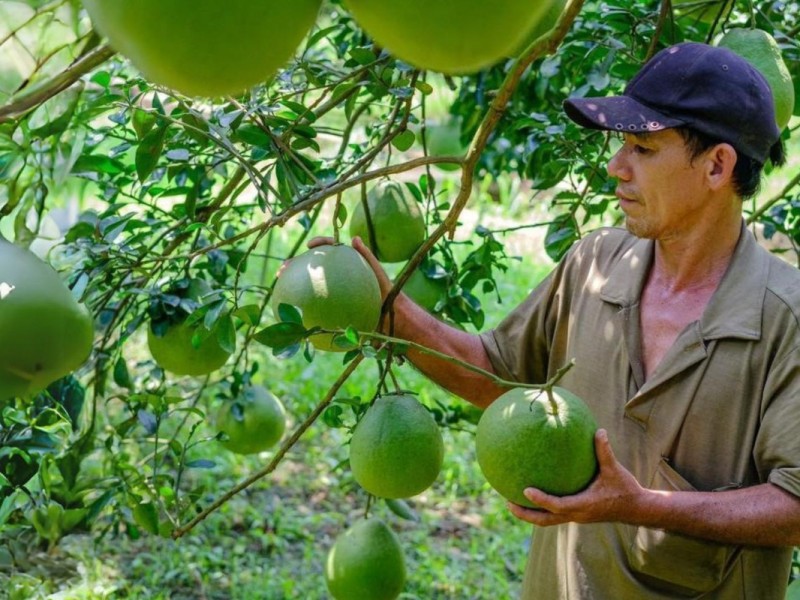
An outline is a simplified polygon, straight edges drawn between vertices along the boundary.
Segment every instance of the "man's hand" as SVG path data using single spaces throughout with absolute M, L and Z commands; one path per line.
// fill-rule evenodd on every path
M 605 430 L 599 429 L 595 435 L 595 446 L 599 467 L 599 473 L 593 482 L 586 490 L 574 495 L 560 497 L 547 494 L 535 488 L 527 488 L 524 492 L 526 497 L 542 509 L 536 510 L 509 503 L 510 510 L 517 518 L 539 526 L 549 526 L 569 522 L 586 523 L 627 521 L 640 505 L 646 492 L 639 484 L 631 473 L 616 460 Z

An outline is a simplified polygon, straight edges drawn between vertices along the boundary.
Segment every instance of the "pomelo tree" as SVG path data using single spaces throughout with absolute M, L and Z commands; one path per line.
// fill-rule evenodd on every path
M 505 236 L 520 229 L 542 230 L 542 253 L 556 261 L 588 230 L 622 221 L 604 165 L 617 140 L 602 133 L 588 134 L 565 119 L 559 106 L 567 96 L 617 94 L 647 58 L 666 45 L 683 40 L 711 41 L 733 26 L 760 28 L 773 36 L 796 86 L 800 85 L 800 7 L 797 2 L 697 0 L 673 11 L 669 1 L 590 0 L 569 2 L 554 26 L 532 40 L 516 21 L 513 33 L 477 56 L 449 33 L 436 53 L 423 52 L 440 31 L 460 31 L 449 19 L 482 25 L 481 16 L 441 15 L 436 2 L 408 3 L 430 13 L 416 40 L 418 13 L 400 16 L 408 31 L 400 38 L 380 27 L 382 2 L 316 2 L 297 3 L 317 16 L 299 41 L 260 71 L 226 66 L 237 59 L 221 55 L 198 73 L 181 67 L 192 55 L 166 56 L 148 47 L 146 18 L 142 58 L 115 39 L 125 23 L 94 23 L 79 1 L 56 0 L 49 2 L 0 2 L 0 234 L 45 259 L 92 314 L 95 340 L 90 358 L 40 394 L 0 397 L 0 538 L 33 530 L 52 546 L 71 531 L 114 526 L 116 531 L 183 537 L 234 495 L 273 472 L 289 451 L 313 427 L 341 428 L 348 437 L 376 399 L 400 391 L 393 380 L 407 345 L 388 334 L 304 322 L 301 309 L 272 299 L 284 261 L 306 252 L 306 241 L 321 234 L 348 245 L 349 222 L 357 206 L 368 212 L 367 191 L 388 177 L 424 215 L 426 236 L 408 261 L 391 268 L 395 283 L 380 318 L 390 323 L 392 298 L 421 265 L 429 278 L 444 285 L 427 307 L 444 321 L 475 332 L 485 326 L 483 303 L 498 300 L 496 276 L 510 267 Z M 217 499 L 205 499 L 191 477 L 192 470 L 212 468 L 219 437 L 212 415 L 252 384 L 269 389 L 282 362 L 324 360 L 312 339 L 321 335 L 340 348 L 341 375 L 320 383 L 316 398 L 282 398 L 291 425 L 261 467 Z M 800 169 L 794 163 L 772 174 L 760 197 L 745 204 L 745 219 L 793 263 L 800 264 Z M 198 351 L 210 344 L 214 349 L 213 370 L 184 353 L 177 371 L 158 364 L 146 341 L 159 326 L 186 327 L 180 341 Z M 521 206 L 526 217 L 501 226 L 464 226 L 465 214 L 482 206 Z M 429 153 L 427 124 L 458 123 L 464 154 Z M 376 385 L 357 399 L 342 397 L 341 388 L 354 371 L 378 365 Z M 175 11 L 176 24 L 159 35 L 192 44 L 183 19 L 203 18 L 173 2 L 142 3 Z M 427 407 L 440 427 L 476 425 L 475 415 L 452 405 Z M 782 135 L 796 146 L 800 94 L 795 94 L 794 115 Z M 237 22 L 228 14 L 219 40 L 209 39 L 224 44 Z M 185 293 L 196 280 L 205 282 L 206 294 Z M 359 304 L 364 285 L 350 284 L 349 292 Z M 293 34 L 270 22 L 269 32 L 282 38 Z M 510 14 L 531 2 L 503 2 Z M 336 288 L 349 288 L 344 274 L 336 276 Z M 255 36 L 251 22 L 241 35 Z M 501 36 L 503 21 L 491 25 Z M 185 95 L 228 93 L 215 97 Z

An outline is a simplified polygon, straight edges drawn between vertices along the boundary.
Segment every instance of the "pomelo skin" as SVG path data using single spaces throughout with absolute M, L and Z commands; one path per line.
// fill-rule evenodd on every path
M 43 390 L 51 383 L 70 373 L 83 364 L 90 355 L 93 341 L 93 322 L 88 310 L 74 299 L 70 291 L 55 270 L 28 250 L 17 246 L 0 237 L 0 401 L 13 397 L 33 395 Z
M 204 331 L 200 334 L 205 336 L 196 348 L 192 341 L 197 329 L 196 325 L 189 325 L 187 320 L 170 326 L 162 336 L 156 335 L 150 326 L 148 329 L 148 346 L 153 358 L 161 368 L 176 375 L 197 377 L 205 375 L 217 370 L 225 364 L 230 356 L 229 352 L 222 348 L 217 338 L 216 329 L 210 332 Z
M 131 60 L 147 79 L 190 96 L 217 96 L 238 93 L 269 78 L 287 61 L 314 24 L 322 0 L 165 0 L 82 0 L 95 27 L 108 38 L 113 48 Z
M 441 469 L 444 451 L 440 430 L 432 416 L 413 396 L 406 394 L 393 394 L 378 398 L 357 425 L 350 444 L 350 465 L 355 480 L 367 491 L 376 496 L 390 499 L 407 498 L 423 492 L 435 481 Z
M 563 496 L 579 492 L 589 486 L 597 471 L 594 438 L 597 427 L 594 417 L 581 399 L 563 388 L 554 387 L 551 396 L 541 390 L 514 388 L 503 394 L 486 409 L 479 422 L 476 433 L 476 449 L 478 463 L 489 484 L 505 498 L 523 507 L 538 508 L 523 495 L 524 488 L 533 487 L 552 495 Z
M 232 452 L 240 454 L 251 454 L 263 451 L 275 445 L 282 437 L 286 428 L 285 410 L 281 402 L 263 386 L 248 385 L 244 387 L 235 400 L 224 402 L 217 413 L 216 422 L 218 430 L 227 434 L 228 439 L 221 442 L 223 446 Z
M 354 208 L 350 223 L 350 237 L 360 237 L 380 261 L 391 263 L 407 261 L 424 241 L 426 236 L 426 229 L 424 217 L 417 202 L 403 191 L 402 186 L 398 182 L 387 181 L 374 186 L 367 195 L 367 205 L 374 234 L 374 244 L 371 236 L 363 203 L 359 201 Z
M 429 277 L 420 268 L 416 268 L 412 273 L 402 289 L 402 291 L 417 304 L 429 312 L 433 313 L 440 301 L 446 298 L 448 287 L 447 279 L 443 278 L 433 279 Z
M 513 54 L 523 41 L 528 33 L 544 16 L 553 0 L 412 0 L 399 1 L 373 0 L 345 0 L 344 4 L 359 25 L 380 45 L 399 58 L 418 68 L 433 70 L 448 74 L 467 74 L 475 72 Z
M 776 41 L 769 33 L 759 29 L 734 28 L 728 31 L 719 41 L 717 45 L 731 50 L 744 58 L 760 71 L 769 84 L 773 95 L 776 122 L 780 130 L 784 129 L 791 118 L 795 103 L 795 94 L 793 81 Z
M 325 570 L 326 583 L 329 591 L 336 600 L 393 600 L 399 596 L 405 584 L 406 572 L 402 551 L 396 535 L 381 521 L 375 518 L 360 520 L 338 538 L 328 554 Z
M 314 248 L 290 260 L 280 275 L 274 288 L 271 302 L 274 315 L 278 318 L 278 307 L 283 303 L 298 307 L 302 311 L 303 325 L 307 330 L 318 326 L 324 329 L 344 329 L 352 327 L 359 331 L 372 332 L 379 322 L 382 301 L 378 282 L 372 269 L 361 255 L 349 245 L 327 245 Z M 334 334 L 314 334 L 309 339 L 318 350 L 335 351 L 344 351 L 349 348 L 333 344 Z

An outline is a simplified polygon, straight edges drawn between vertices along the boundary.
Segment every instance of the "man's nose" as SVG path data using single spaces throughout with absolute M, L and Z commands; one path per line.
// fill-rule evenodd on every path
M 626 181 L 630 179 L 630 170 L 625 159 L 625 147 L 619 149 L 609 161 L 607 167 L 608 175 L 614 178 Z

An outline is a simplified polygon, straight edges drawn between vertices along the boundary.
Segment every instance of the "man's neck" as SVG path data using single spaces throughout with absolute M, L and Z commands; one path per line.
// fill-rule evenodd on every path
M 677 292 L 700 288 L 716 287 L 727 269 L 741 234 L 741 216 L 736 221 L 730 220 L 726 223 L 720 223 L 710 232 L 702 232 L 656 240 L 654 260 L 650 275 L 650 283 L 657 283 L 662 289 Z

